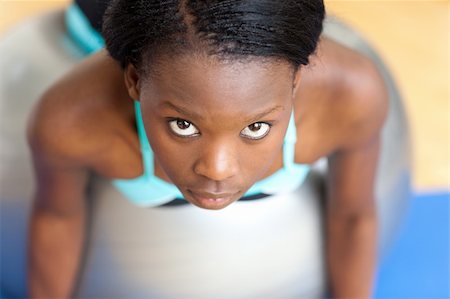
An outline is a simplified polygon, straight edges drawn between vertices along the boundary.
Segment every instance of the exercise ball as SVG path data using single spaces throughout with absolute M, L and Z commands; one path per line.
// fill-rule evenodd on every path
M 257 200 L 237 202 L 223 210 L 215 211 L 203 210 L 191 205 L 167 206 L 146 209 L 135 206 L 124 198 L 105 178 L 94 176 L 89 183 L 88 194 L 90 209 L 89 231 L 81 273 L 76 292 L 77 298 L 235 298 L 323 298 L 326 292 L 323 233 L 324 178 L 327 172 L 326 158 L 315 163 L 305 183 L 292 193 L 272 196 Z M 25 136 L 26 121 L 34 104 L 45 89 L 83 57 L 83 50 L 66 34 L 63 11 L 58 10 L 31 18 L 19 24 L 0 38 L 0 150 L 1 288 L 7 298 L 26 298 L 26 250 L 27 228 L 32 196 L 35 185 L 30 155 Z M 382 133 L 382 149 L 376 181 L 377 206 L 380 217 L 380 253 L 392 242 L 409 199 L 411 166 L 408 126 L 399 94 L 389 73 L 371 47 L 351 29 L 336 20 L 326 19 L 324 34 L 370 57 L 380 69 L 389 88 L 390 111 Z

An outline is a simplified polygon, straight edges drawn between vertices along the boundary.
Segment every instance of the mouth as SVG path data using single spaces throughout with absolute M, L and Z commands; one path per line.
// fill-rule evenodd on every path
M 188 192 L 194 200 L 194 203 L 203 208 L 209 209 L 213 209 L 215 210 L 223 208 L 235 201 L 236 196 L 239 192 L 216 193 L 212 193 L 197 191 L 188 190 Z

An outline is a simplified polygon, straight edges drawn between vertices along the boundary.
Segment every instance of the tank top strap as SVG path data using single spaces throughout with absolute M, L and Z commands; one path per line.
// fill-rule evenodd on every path
M 144 170 L 144 174 L 147 178 L 150 173 L 151 176 L 154 172 L 153 152 L 150 146 L 145 130 L 142 117 L 140 103 L 139 101 L 134 101 L 135 113 L 137 129 L 139 139 L 141 148 L 143 162 Z
M 283 162 L 284 168 L 288 169 L 292 168 L 295 163 L 295 145 L 297 140 L 297 136 L 295 120 L 294 111 L 292 111 L 289 123 L 285 137 L 283 147 Z
M 64 20 L 65 18 L 65 24 L 69 35 L 83 51 L 87 54 L 91 54 L 98 51 L 104 47 L 104 40 L 100 33 L 92 26 L 89 20 L 84 13 L 80 7 L 77 3 L 72 3 L 66 10 Z M 99 3 L 95 3 L 99 5 Z M 86 7 L 89 5 L 85 5 Z

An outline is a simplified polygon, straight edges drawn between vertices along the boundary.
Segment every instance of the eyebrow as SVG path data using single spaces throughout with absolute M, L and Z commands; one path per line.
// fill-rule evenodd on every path
M 197 113 L 189 111 L 181 107 L 177 106 L 172 103 L 168 101 L 166 101 L 161 104 L 163 106 L 167 106 L 178 112 L 178 113 L 186 115 L 191 118 L 195 118 L 199 119 L 204 120 L 204 117 L 201 115 Z
M 277 110 L 284 110 L 284 107 L 279 105 L 272 107 L 265 110 L 253 116 L 249 119 L 245 120 L 245 123 L 252 123 L 260 119 L 273 112 Z
M 167 106 L 178 112 L 187 116 L 194 119 L 195 118 L 202 120 L 204 120 L 204 116 L 201 115 L 192 111 L 188 111 L 187 109 L 177 106 L 169 101 L 165 101 L 162 105 L 163 106 Z M 278 110 L 284 110 L 284 106 L 276 105 L 278 106 L 271 107 L 265 110 L 258 113 L 245 121 L 245 123 L 252 123 L 275 111 Z

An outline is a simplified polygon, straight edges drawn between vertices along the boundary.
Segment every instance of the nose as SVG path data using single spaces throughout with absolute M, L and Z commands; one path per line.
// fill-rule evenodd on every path
M 197 174 L 214 181 L 223 181 L 233 177 L 239 172 L 239 165 L 237 152 L 234 146 L 225 142 L 220 143 L 210 143 L 205 146 L 200 156 L 194 165 L 194 172 Z

